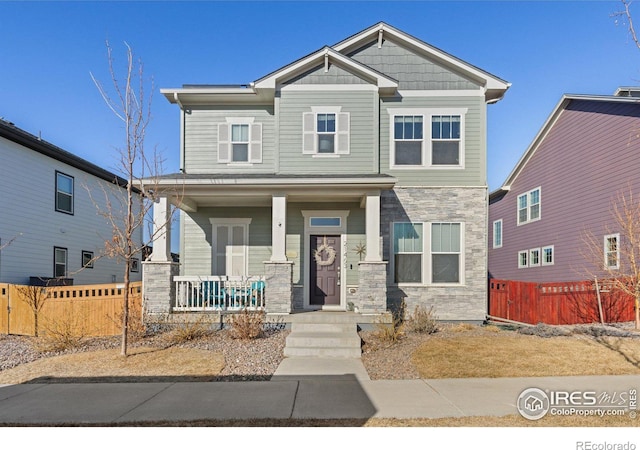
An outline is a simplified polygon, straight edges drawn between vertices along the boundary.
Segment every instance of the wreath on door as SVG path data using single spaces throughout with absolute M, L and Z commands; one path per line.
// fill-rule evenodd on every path
M 327 240 L 326 235 L 323 239 L 322 245 L 317 248 L 314 252 L 314 258 L 318 266 L 329 266 L 333 264 L 335 260 L 336 256 L 336 251 L 334 248 L 327 244 Z M 326 253 L 328 259 L 323 259 L 323 253 Z

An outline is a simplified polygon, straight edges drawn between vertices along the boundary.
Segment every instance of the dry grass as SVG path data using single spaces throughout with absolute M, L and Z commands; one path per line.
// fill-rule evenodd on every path
M 127 357 L 122 356 L 119 349 L 75 353 L 49 358 L 45 358 L 4 371 L 0 372 L 0 384 L 10 384 L 32 382 L 53 382 L 57 380 L 68 382 L 75 380 L 79 382 L 98 381 L 102 382 L 121 381 L 160 381 L 172 377 L 181 377 L 182 381 L 208 381 L 220 373 L 225 364 L 223 356 L 218 353 L 200 349 L 171 347 L 163 349 L 161 348 L 131 348 Z
M 594 338 L 582 336 L 544 338 L 494 330 L 487 332 L 492 335 L 467 335 L 460 333 L 439 339 L 431 339 L 422 344 L 412 356 L 412 361 L 422 378 L 515 377 L 565 376 L 578 375 L 607 375 L 640 374 L 640 339 L 606 338 Z

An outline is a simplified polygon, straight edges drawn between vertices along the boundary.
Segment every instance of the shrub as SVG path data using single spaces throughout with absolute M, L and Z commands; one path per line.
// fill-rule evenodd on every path
M 236 339 L 247 340 L 255 339 L 263 336 L 264 330 L 265 315 L 264 311 L 250 311 L 245 308 L 238 313 L 233 315 L 230 320 L 232 338 Z
M 407 324 L 409 331 L 415 332 L 417 333 L 432 334 L 439 330 L 437 319 L 433 311 L 433 305 L 428 310 L 424 305 L 419 305 L 415 307 L 413 314 L 408 318 Z
M 200 318 L 194 321 L 185 320 L 174 326 L 169 334 L 169 340 L 171 345 L 180 344 L 197 339 L 204 336 L 210 332 L 207 325 L 202 318 Z
M 59 352 L 79 347 L 84 338 L 86 333 L 82 326 L 79 326 L 77 318 L 72 315 L 68 315 L 62 320 L 48 320 L 36 343 L 37 350 L 41 352 Z
M 377 319 L 376 323 L 374 323 L 374 330 L 372 334 L 374 338 L 381 343 L 389 345 L 392 345 L 401 340 L 404 335 L 404 323 L 400 314 L 392 315 L 392 322 L 386 322 L 383 318 Z

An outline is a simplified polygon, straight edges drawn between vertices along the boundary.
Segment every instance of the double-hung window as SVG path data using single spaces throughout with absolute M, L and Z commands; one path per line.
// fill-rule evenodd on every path
M 388 112 L 390 116 L 390 166 L 397 168 L 464 168 L 464 133 L 466 109 L 460 108 L 390 108 Z
M 312 112 L 303 112 L 303 154 L 307 154 L 323 156 L 350 154 L 350 114 L 346 112 L 342 112 L 340 107 L 312 107 Z
M 218 124 L 218 162 L 227 164 L 258 163 L 262 163 L 262 124 L 255 122 L 253 117 L 246 117 L 242 118 L 227 118 L 225 123 Z
M 431 255 L 432 257 L 431 278 L 432 283 L 460 283 L 461 251 L 461 223 L 433 223 L 431 227 Z
M 62 278 L 67 276 L 67 255 L 68 251 L 67 248 L 54 247 L 54 270 L 53 268 L 54 277 L 58 278 Z
M 463 249 L 463 233 L 464 227 L 462 223 L 420 223 L 398 222 L 393 224 L 393 271 L 395 283 L 413 283 L 418 284 L 431 283 L 436 284 L 463 283 L 462 269 L 464 266 Z
M 400 166 L 419 166 L 423 164 L 423 116 L 415 115 L 394 116 L 394 141 L 395 145 L 394 164 Z
M 432 149 L 431 156 L 432 158 L 431 165 L 460 165 L 460 125 L 461 121 L 459 115 L 435 115 L 431 117 L 432 127 Z
M 548 265 L 553 265 L 554 263 L 554 246 L 552 245 L 548 246 L 542 247 L 542 259 L 541 263 L 543 266 Z
M 74 213 L 74 178 L 61 172 L 55 171 L 56 179 L 56 189 L 55 210 L 63 213 L 72 214 Z
M 540 219 L 541 199 L 541 188 L 538 188 L 518 196 L 517 200 L 518 208 L 517 223 L 520 225 L 535 221 Z
M 620 259 L 620 234 L 612 234 L 604 236 L 604 261 L 605 269 L 619 269 L 620 265 L 619 263 Z
M 394 260 L 394 283 L 422 283 L 423 251 L 424 253 L 423 236 L 423 223 L 394 223 L 393 230 Z

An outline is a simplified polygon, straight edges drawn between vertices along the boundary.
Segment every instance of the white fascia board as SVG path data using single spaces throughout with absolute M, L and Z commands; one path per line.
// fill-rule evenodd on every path
M 234 87 L 224 88 L 226 87 L 203 87 L 201 88 L 178 88 L 160 89 L 160 91 L 170 103 L 177 104 L 182 108 L 183 104 L 190 104 L 214 101 L 221 101 L 231 103 L 238 102 L 240 103 L 250 101 L 260 101 L 261 99 L 256 91 L 253 87 L 242 88 Z
M 326 47 L 300 60 L 295 63 L 280 70 L 265 78 L 254 83 L 255 90 L 275 90 L 278 84 L 316 66 L 321 63 L 324 57 L 328 56 L 330 61 L 346 67 L 350 70 L 354 72 L 359 76 L 376 84 L 379 90 L 384 92 L 395 91 L 398 86 L 398 82 L 328 47 Z
M 212 176 L 203 175 L 201 178 L 191 179 L 166 179 L 156 180 L 155 185 L 175 185 L 179 183 L 181 187 L 200 187 L 204 186 L 219 187 L 223 186 L 227 187 L 232 186 L 250 186 L 255 187 L 262 186 L 266 188 L 281 187 L 339 186 L 341 187 L 356 186 L 360 187 L 367 186 L 378 189 L 383 189 L 392 188 L 396 183 L 398 179 L 392 177 L 350 178 L 244 178 L 240 176 L 232 178 L 216 178 Z

